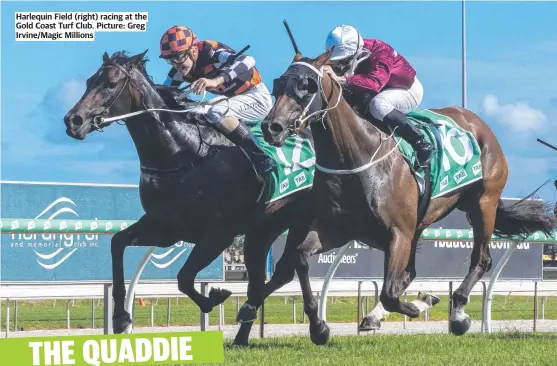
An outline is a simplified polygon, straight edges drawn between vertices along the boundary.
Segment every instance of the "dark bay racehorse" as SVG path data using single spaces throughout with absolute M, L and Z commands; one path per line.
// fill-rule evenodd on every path
M 111 58 L 105 52 L 102 66 L 87 80 L 85 93 L 64 118 L 67 135 L 81 141 L 91 132 L 99 130 L 113 123 L 102 119 L 115 116 L 118 121 L 120 116 L 148 109 L 166 109 L 172 107 L 173 111 L 151 111 L 123 118 L 137 150 L 141 167 L 139 189 L 141 203 L 145 213 L 136 223 L 114 235 L 111 242 L 114 310 L 113 327 L 115 333 L 125 332 L 132 324 L 130 314 L 125 311 L 124 251 L 127 246 L 147 246 L 168 247 L 181 240 L 196 244 L 177 277 L 179 290 L 191 298 L 206 314 L 230 296 L 229 290 L 211 289 L 208 298 L 195 290 L 194 281 L 197 274 L 233 243 L 234 236 L 244 234 L 245 262 L 249 278 L 248 295 L 252 303 L 243 305 L 244 320 L 237 339 L 237 344 L 246 344 L 256 309 L 252 304 L 260 304 L 266 296 L 292 278 L 295 266 L 282 261 L 271 281 L 265 284 L 266 256 L 271 245 L 284 231 L 289 230 L 287 243 L 300 243 L 305 234 L 303 230 L 311 202 L 308 188 L 268 204 L 256 204 L 261 187 L 248 160 L 225 136 L 188 114 L 174 112 L 181 107 L 175 100 L 175 91 L 152 82 L 145 69 L 145 52 L 128 58 L 124 52 L 117 52 Z
M 480 146 L 483 178 L 458 190 L 430 201 L 422 215 L 418 214 L 419 190 L 409 166 L 395 146 L 396 141 L 373 123 L 361 117 L 345 100 L 341 88 L 324 70 L 328 63 L 331 52 L 326 52 L 315 59 L 303 58 L 297 53 L 294 61 L 276 82 L 273 92 L 276 99 L 274 106 L 263 122 L 262 127 L 266 141 L 280 147 L 288 135 L 301 132 L 310 122 L 316 151 L 316 169 L 312 194 L 317 216 L 308 226 L 306 237 L 297 248 L 286 248 L 283 257 L 290 256 L 297 259 L 298 272 L 304 293 L 305 310 L 309 317 L 311 336 L 324 344 L 329 330 L 319 318 L 307 275 L 307 260 L 309 256 L 342 246 L 352 240 L 358 240 L 385 252 L 384 279 L 380 300 L 385 311 L 401 313 L 414 319 L 431 304 L 402 302 L 400 297 L 416 276 L 415 255 L 417 242 L 425 228 L 443 218 L 456 208 L 466 213 L 474 232 L 474 243 L 469 272 L 460 286 L 452 295 L 451 328 L 453 334 L 461 335 L 467 332 L 471 324 L 470 318 L 464 311 L 471 289 L 493 265 L 488 244 L 493 233 L 508 240 L 519 239 L 539 230 L 550 235 L 555 225 L 555 218 L 547 213 L 549 208 L 541 201 L 524 199 L 509 207 L 504 207 L 500 196 L 507 181 L 508 167 L 500 145 L 489 127 L 476 115 L 466 109 L 449 107 L 431 111 L 450 117 L 460 126 L 473 134 Z M 378 320 L 371 313 L 359 325 L 363 330 Z

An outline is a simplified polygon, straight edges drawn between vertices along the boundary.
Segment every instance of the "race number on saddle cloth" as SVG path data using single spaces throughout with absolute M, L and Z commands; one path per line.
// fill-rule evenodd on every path
M 164 33 L 160 42 L 160 58 L 166 59 L 172 67 L 163 85 L 178 87 L 185 81 L 191 83 L 191 90 L 198 94 L 207 91 L 218 96 L 210 101 L 211 105 L 202 105 L 192 111 L 203 115 L 208 123 L 221 132 L 244 152 L 252 164 L 259 181 L 268 180 L 269 174 L 277 168 L 275 163 L 260 146 L 260 141 L 255 137 L 244 123 L 259 122 L 267 115 L 272 107 L 272 96 L 263 82 L 259 72 L 255 66 L 255 58 L 245 55 L 240 55 L 227 67 L 222 68 L 215 77 L 207 77 L 237 53 L 233 49 L 222 43 L 208 40 L 200 42 L 191 29 L 183 26 L 173 26 Z
M 277 169 L 271 173 L 266 194 L 263 198 L 265 203 L 269 203 L 285 197 L 295 192 L 311 187 L 313 184 L 315 169 L 315 151 L 310 139 L 308 138 L 311 133 L 309 129 L 301 131 L 298 135 L 286 138 L 284 145 L 280 148 L 268 144 L 264 139 L 263 133 L 261 129 L 261 121 L 250 124 L 252 134 L 259 139 L 261 148 L 270 156 L 277 165 Z
M 476 181 L 482 179 L 481 151 L 479 145 L 473 135 L 456 124 L 454 120 L 449 117 L 434 112 L 427 109 L 419 109 L 408 113 L 408 123 L 413 125 L 417 129 L 422 130 L 426 141 L 436 148 L 430 163 L 431 199 L 439 197 Z M 424 193 L 425 178 L 423 170 L 417 170 L 413 168 L 416 162 L 416 151 L 406 140 L 399 138 L 395 138 L 398 143 L 398 149 L 409 163 L 420 190 L 420 194 Z

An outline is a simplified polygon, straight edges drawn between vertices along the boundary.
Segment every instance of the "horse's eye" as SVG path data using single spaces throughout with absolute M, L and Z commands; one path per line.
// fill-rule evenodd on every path
M 108 87 L 109 89 L 113 89 L 119 84 L 116 82 L 109 82 Z

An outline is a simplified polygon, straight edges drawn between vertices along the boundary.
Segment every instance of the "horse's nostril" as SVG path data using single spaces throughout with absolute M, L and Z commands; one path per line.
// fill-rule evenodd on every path
M 274 133 L 282 133 L 284 130 L 283 126 L 278 123 L 272 123 L 270 126 L 270 130 Z
M 71 119 L 71 123 L 76 126 L 81 126 L 83 123 L 83 119 L 82 117 L 78 115 L 74 115 Z

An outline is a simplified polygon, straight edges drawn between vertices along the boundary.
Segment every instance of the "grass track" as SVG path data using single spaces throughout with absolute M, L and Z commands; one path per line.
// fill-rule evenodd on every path
M 286 337 L 262 340 L 258 339 L 250 340 L 251 344 L 248 348 L 231 347 L 230 341 L 225 341 L 225 365 L 234 365 L 373 365 L 466 365 L 556 365 L 557 333 L 516 333 L 467 334 L 461 337 L 446 335 L 389 335 L 333 337 L 326 346 L 314 346 L 308 337 Z

